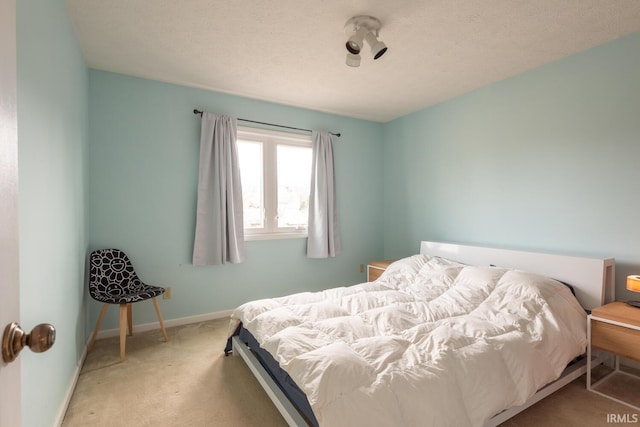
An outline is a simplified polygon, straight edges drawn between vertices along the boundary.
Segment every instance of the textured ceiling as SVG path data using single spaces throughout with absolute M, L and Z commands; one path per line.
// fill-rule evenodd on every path
M 190 86 L 375 121 L 385 122 L 527 70 L 603 43 L 640 29 L 640 0 L 353 0 L 242 0 L 65 0 L 88 66 L 92 68 Z M 354 15 L 372 15 L 382 20 L 380 39 L 390 48 L 384 56 L 374 62 L 366 49 L 359 69 L 345 66 L 345 22 Z

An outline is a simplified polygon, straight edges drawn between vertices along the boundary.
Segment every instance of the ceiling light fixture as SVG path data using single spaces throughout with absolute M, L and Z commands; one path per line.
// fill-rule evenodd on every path
M 378 40 L 376 35 L 369 31 L 365 38 L 370 47 L 373 58 L 375 60 L 379 59 L 381 56 L 385 54 L 387 50 L 387 46 L 383 42 Z
M 361 61 L 361 57 L 359 54 L 347 53 L 346 61 L 346 65 L 353 67 L 359 67 Z
M 347 52 L 346 65 L 353 67 L 359 67 L 361 58 L 360 55 L 365 40 L 370 47 L 372 56 L 375 61 L 387 52 L 387 47 L 383 42 L 378 40 L 379 32 L 382 23 L 375 17 L 362 15 L 353 17 L 346 22 L 345 27 L 345 32 L 349 37 L 345 45 Z
M 346 43 L 346 49 L 352 54 L 359 54 L 363 46 L 365 36 L 369 33 L 369 29 L 363 26 L 354 31 L 353 33 Z

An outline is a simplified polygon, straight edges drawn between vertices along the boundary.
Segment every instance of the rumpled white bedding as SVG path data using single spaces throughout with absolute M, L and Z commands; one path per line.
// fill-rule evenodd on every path
M 279 363 L 306 395 L 321 426 L 481 426 L 491 417 L 507 408 L 522 404 L 540 388 L 558 377 L 571 360 L 586 350 L 586 314 L 567 287 L 553 280 L 525 272 L 493 267 L 472 267 L 435 257 L 416 255 L 393 263 L 376 282 L 250 302 L 233 311 L 229 332 L 234 331 L 240 322 Z

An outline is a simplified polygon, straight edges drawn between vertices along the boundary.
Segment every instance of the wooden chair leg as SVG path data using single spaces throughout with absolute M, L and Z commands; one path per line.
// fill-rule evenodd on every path
M 133 336 L 133 332 L 132 313 L 132 304 L 130 303 L 128 304 L 127 305 L 127 310 L 128 328 L 129 336 Z
M 155 309 L 160 325 L 165 341 L 166 342 L 170 341 L 169 340 L 167 333 L 164 326 L 162 317 L 160 311 L 159 306 L 155 297 L 152 298 L 152 299 Z
M 120 321 L 119 325 L 120 329 L 120 358 L 121 362 L 125 362 L 126 333 L 126 329 L 127 313 L 128 312 L 127 308 L 127 304 L 120 304 Z
M 99 317 L 97 321 L 96 326 L 90 341 L 87 348 L 87 353 L 89 353 L 92 349 L 94 344 L 102 322 L 109 305 L 105 303 L 102 308 Z

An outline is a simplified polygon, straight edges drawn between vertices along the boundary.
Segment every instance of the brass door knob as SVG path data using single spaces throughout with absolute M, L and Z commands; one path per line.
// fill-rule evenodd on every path
M 3 336 L 2 343 L 2 353 L 3 361 L 7 363 L 11 362 L 16 359 L 22 349 L 27 346 L 34 352 L 38 353 L 46 351 L 54 344 L 56 333 L 54 326 L 46 323 L 40 324 L 34 327 L 28 335 L 20 327 L 18 323 L 14 322 L 6 326 Z

